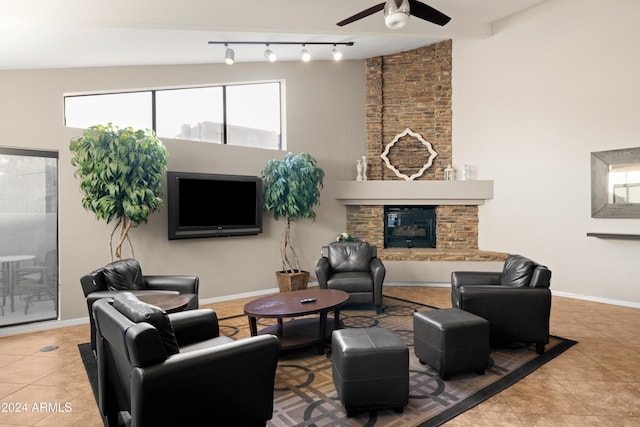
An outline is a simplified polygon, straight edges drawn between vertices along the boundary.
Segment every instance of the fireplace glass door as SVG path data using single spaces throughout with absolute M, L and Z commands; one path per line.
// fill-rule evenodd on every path
M 385 226 L 384 247 L 387 248 L 436 248 L 436 206 L 385 206 L 384 212 L 385 218 L 384 222 Z

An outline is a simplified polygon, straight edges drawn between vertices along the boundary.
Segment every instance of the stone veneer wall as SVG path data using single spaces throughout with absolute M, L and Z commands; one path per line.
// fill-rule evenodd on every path
M 386 146 L 398 134 L 409 128 L 427 140 L 438 154 L 433 163 L 419 179 L 443 179 L 445 169 L 452 160 L 451 55 L 453 50 L 451 40 L 440 43 L 388 56 L 371 58 L 366 61 L 367 85 L 367 130 L 368 162 L 367 177 L 372 180 L 401 179 L 388 169 L 380 157 Z M 394 146 L 389 156 L 393 165 L 407 175 L 411 175 L 419 170 L 424 164 L 429 155 L 424 146 L 411 138 L 404 138 Z
M 367 85 L 367 176 L 369 180 L 388 180 L 401 179 L 388 169 L 380 156 L 395 136 L 408 128 L 422 136 L 438 154 L 431 165 L 419 179 L 443 179 L 445 167 L 452 162 L 452 43 L 451 40 L 388 56 L 371 58 L 366 61 Z M 465 205 L 455 206 L 442 205 L 437 208 L 437 249 L 411 249 L 399 248 L 383 249 L 384 237 L 384 217 L 383 206 L 347 206 L 347 232 L 378 246 L 381 259 L 404 260 L 503 260 L 506 254 L 478 251 L 478 207 Z M 388 156 L 392 164 L 403 173 L 410 176 L 421 169 L 430 155 L 425 146 L 413 138 L 402 137 L 394 146 Z

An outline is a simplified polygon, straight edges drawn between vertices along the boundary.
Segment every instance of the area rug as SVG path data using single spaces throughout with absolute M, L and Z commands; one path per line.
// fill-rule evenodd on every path
M 332 381 L 330 350 L 324 355 L 318 355 L 317 346 L 281 352 L 276 375 L 273 418 L 266 424 L 271 427 L 288 426 L 414 426 L 427 427 L 438 426 L 512 385 L 577 343 L 568 339 L 552 336 L 543 356 L 535 353 L 535 346 L 512 346 L 508 348 L 491 348 L 489 367 L 483 376 L 473 373 L 454 376 L 443 382 L 431 367 L 419 363 L 413 351 L 413 312 L 438 308 L 394 297 L 384 296 L 384 313 L 376 314 L 375 309 L 347 307 L 341 311 L 341 319 L 345 328 L 382 327 L 395 331 L 408 345 L 410 352 L 410 395 L 409 403 L 401 414 L 388 410 L 366 411 L 348 419 L 339 399 Z M 237 339 L 250 336 L 246 315 L 239 315 L 219 319 L 220 333 Z M 88 344 L 80 344 L 79 349 L 95 394 L 96 375 L 95 360 Z M 272 319 L 259 319 L 259 329 L 273 324 Z

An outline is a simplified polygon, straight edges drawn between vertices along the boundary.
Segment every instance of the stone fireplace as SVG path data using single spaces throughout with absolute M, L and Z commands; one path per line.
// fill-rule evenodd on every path
M 389 260 L 409 260 L 422 261 L 426 260 L 439 261 L 501 261 L 505 259 L 505 254 L 497 252 L 484 251 L 478 250 L 478 235 L 477 206 L 437 206 L 436 211 L 436 248 L 408 247 L 385 247 L 384 229 L 384 206 L 361 206 L 347 206 L 347 229 L 348 233 L 361 238 L 377 246 L 379 258 Z
M 383 57 L 368 58 L 366 62 L 367 86 L 367 181 L 341 181 L 337 187 L 337 199 L 347 207 L 347 232 L 377 246 L 379 257 L 386 260 L 489 261 L 502 261 L 507 254 L 478 250 L 478 206 L 493 197 L 493 181 L 444 181 L 444 170 L 452 161 L 451 55 L 452 51 L 451 40 L 420 48 Z M 435 206 L 435 247 L 421 247 L 411 244 L 400 247 L 385 247 L 385 233 L 389 224 L 385 216 L 385 206 Z M 430 143 L 437 154 L 428 168 L 422 169 L 429 154 L 421 142 L 408 138 L 397 138 L 406 128 Z M 406 181 L 385 165 L 381 156 L 383 152 L 395 168 L 401 170 L 405 176 L 418 176 Z M 397 141 L 387 155 L 385 151 L 390 141 Z
M 363 239 L 378 247 L 378 254 L 382 259 L 403 260 L 474 261 L 503 261 L 506 254 L 479 250 L 478 245 L 478 207 L 493 197 L 493 182 L 484 180 L 464 181 L 422 180 L 410 181 L 388 180 L 378 181 L 340 181 L 335 189 L 336 199 L 346 206 L 347 216 L 347 233 Z M 436 246 L 431 248 L 409 247 L 385 247 L 385 206 L 401 206 L 407 207 L 414 206 L 435 206 L 436 225 L 435 230 Z

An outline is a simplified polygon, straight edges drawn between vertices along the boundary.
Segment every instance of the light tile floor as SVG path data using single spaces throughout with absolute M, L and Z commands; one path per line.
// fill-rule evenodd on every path
M 446 426 L 640 426 L 640 310 L 560 297 L 553 297 L 551 323 L 551 334 L 578 340 L 578 344 L 513 386 L 448 422 Z M 33 426 L 102 426 L 96 404 L 77 349 L 77 344 L 90 340 L 88 324 L 72 327 L 0 338 L 0 427 Z M 390 286 L 385 288 L 385 294 L 404 298 L 440 307 L 450 307 L 449 288 Z M 242 307 L 248 298 L 210 305 L 222 317 L 242 313 Z M 59 345 L 56 351 L 42 352 L 41 347 Z

